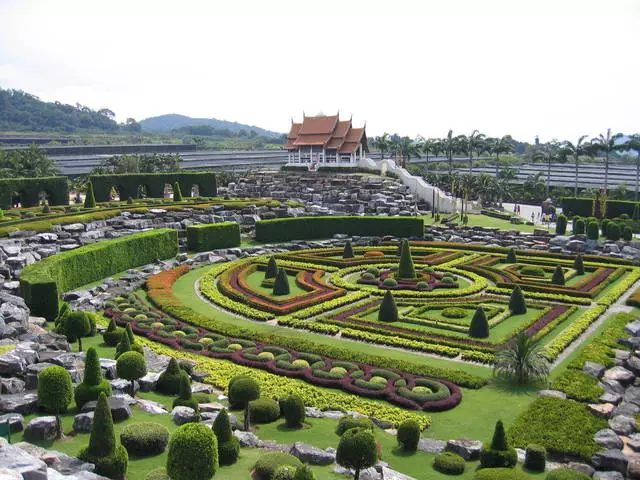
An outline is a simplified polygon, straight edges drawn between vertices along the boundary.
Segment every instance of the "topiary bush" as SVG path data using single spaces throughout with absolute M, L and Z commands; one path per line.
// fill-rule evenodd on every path
M 397 431 L 397 441 L 404 451 L 411 452 L 415 452 L 417 449 L 418 443 L 420 439 L 420 426 L 415 420 L 406 420 L 399 425 Z
M 77 340 L 78 342 L 78 351 L 82 352 L 82 338 L 90 335 L 92 330 L 90 320 L 86 312 L 80 311 L 73 311 L 66 316 L 63 327 L 65 335 L 70 342 Z
M 273 480 L 294 480 L 296 468 L 292 466 L 288 465 L 282 465 L 275 470 L 271 478 Z
M 546 466 L 546 449 L 542 446 L 534 444 L 529 444 L 526 449 L 524 466 L 528 469 L 534 471 L 544 471 Z
M 339 466 L 355 470 L 354 479 L 358 479 L 361 470 L 372 466 L 376 464 L 378 460 L 378 451 L 373 432 L 367 429 L 353 428 L 348 430 L 341 436 L 336 453 L 336 462 Z
M 580 255 L 577 255 L 574 261 L 573 267 L 576 271 L 577 275 L 584 275 L 585 271 L 584 268 L 584 264 L 582 255 L 578 254 Z
M 556 234 L 561 235 L 565 235 L 567 226 L 567 217 L 563 214 L 559 214 L 556 220 Z
M 169 441 L 169 432 L 166 427 L 160 424 L 151 422 L 135 422 L 124 427 L 120 434 L 120 442 L 126 449 L 129 455 L 141 457 L 155 455 L 163 453 Z
M 256 400 L 260 397 L 260 386 L 253 378 L 243 375 L 235 376 L 229 381 L 228 392 L 229 404 L 234 408 L 244 408 L 244 429 L 248 432 L 250 425 L 249 402 Z
M 141 378 L 147 374 L 146 364 L 144 356 L 137 352 L 129 351 L 122 354 L 118 359 L 116 365 L 117 373 L 118 377 L 131 381 L 131 395 L 135 397 L 135 380 Z
M 368 418 L 357 418 L 347 415 L 340 419 L 336 428 L 335 432 L 338 436 L 342 436 L 347 430 L 354 428 L 358 428 L 373 431 L 374 429 L 374 423 Z
M 112 395 L 112 388 L 110 382 L 103 378 L 102 372 L 97 351 L 92 346 L 86 351 L 85 363 L 84 378 L 82 383 L 78 384 L 75 390 L 74 395 L 76 405 L 79 409 L 87 402 L 97 400 L 102 392 L 108 397 Z
M 617 241 L 620 239 L 621 231 L 620 227 L 617 223 L 613 222 L 610 222 L 607 226 L 606 232 L 606 236 L 607 240 L 613 241 Z
M 631 227 L 629 226 L 624 226 L 622 230 L 622 236 L 623 240 L 628 241 L 629 241 L 633 240 L 633 231 Z
M 562 468 L 553 470 L 546 475 L 545 480 L 590 480 L 590 477 L 582 473 L 572 469 L 566 468 Z
M 277 275 L 278 269 L 277 262 L 275 256 L 271 256 L 269 259 L 265 273 L 265 279 L 275 278 Z
M 199 407 L 198 402 L 192 395 L 191 388 L 191 384 L 189 378 L 186 374 L 182 374 L 180 378 L 180 386 L 178 396 L 172 403 L 172 407 L 183 406 L 191 408 L 198 414 L 199 412 Z
M 565 283 L 564 271 L 561 265 L 556 265 L 551 281 L 552 284 L 559 285 L 564 285 Z
M 516 253 L 514 248 L 511 248 L 508 252 L 506 256 L 505 263 L 516 263 L 517 261 Z
M 350 241 L 346 241 L 343 252 L 343 258 L 346 259 L 355 257 L 352 245 Z
M 270 423 L 276 420 L 280 417 L 280 406 L 275 400 L 268 398 L 261 398 L 249 402 L 249 408 L 251 420 L 252 423 Z
M 311 469 L 308 465 L 302 465 L 301 467 L 297 468 L 295 473 L 294 480 L 315 480 L 316 477 Z
M 450 452 L 444 452 L 437 455 L 434 459 L 433 465 L 434 469 L 442 473 L 450 475 L 459 475 L 464 473 L 466 465 L 464 458 L 457 454 Z
M 385 278 L 383 282 L 382 282 L 384 286 L 389 287 L 396 287 L 398 284 L 397 280 L 395 278 L 389 277 L 387 278 Z
M 181 370 L 175 358 L 171 358 L 165 370 L 160 375 L 156 384 L 156 391 L 169 395 L 174 395 L 179 393 L 181 377 L 187 374 Z
M 57 431 L 56 438 L 62 437 L 62 428 L 60 418 L 60 414 L 65 412 L 71 402 L 73 390 L 71 377 L 65 368 L 58 366 L 50 366 L 41 371 L 38 377 L 37 393 L 38 405 L 56 416 L 57 426 Z
M 290 288 L 289 283 L 288 276 L 284 268 L 279 268 L 275 280 L 272 294 L 275 296 L 288 295 L 290 292 Z
M 469 335 L 474 338 L 489 338 L 489 324 L 484 310 L 482 307 L 478 307 L 475 312 L 469 327 Z
M 516 285 L 512 291 L 509 302 L 509 308 L 512 313 L 516 315 L 527 313 L 527 309 L 524 296 L 521 290 L 520 286 Z
M 118 328 L 114 318 L 112 317 L 106 330 L 102 335 L 104 343 L 109 346 L 114 347 L 120 342 L 124 329 Z
M 150 471 L 144 478 L 144 480 L 171 480 L 167 473 L 166 472 L 166 468 L 162 467 Z
M 390 291 L 386 291 L 381 304 L 380 305 L 378 315 L 378 321 L 385 322 L 393 322 L 398 321 L 398 311 L 394 296 Z
M 545 275 L 544 269 L 540 267 L 529 266 L 525 266 L 520 269 L 520 273 L 523 275 L 530 276 L 539 277 L 543 278 Z
M 174 184 L 173 189 L 173 198 L 174 202 L 179 202 L 183 201 L 183 197 L 181 191 L 180 184 L 177 180 Z
M 480 453 L 480 462 L 481 468 L 513 468 L 517 462 L 517 454 L 515 449 L 509 447 L 503 425 L 502 421 L 497 420 L 492 440 L 490 446 L 485 446 Z
M 218 441 L 218 453 L 219 463 L 221 466 L 230 465 L 236 462 L 239 456 L 240 448 L 239 440 L 233 435 L 229 418 L 227 411 L 223 408 L 218 414 L 213 422 L 212 429 Z
M 280 409 L 285 419 L 285 422 L 288 428 L 299 428 L 303 425 L 305 417 L 305 406 L 301 397 L 294 394 L 279 398 Z
M 206 426 L 198 423 L 188 423 L 179 427 L 170 437 L 166 471 L 172 480 L 210 480 L 218 469 L 218 450 L 217 439 L 212 430 Z
M 412 257 L 409 242 L 406 240 L 402 240 L 400 248 L 400 259 L 398 271 L 398 277 L 412 279 L 416 277 L 415 269 Z
M 577 235 L 578 234 L 584 234 L 585 232 L 585 221 L 581 218 L 579 218 L 574 221 L 573 230 L 573 234 Z
M 597 222 L 595 221 L 590 221 L 587 225 L 586 231 L 587 235 L 587 238 L 591 240 L 598 240 L 599 236 L 599 227 Z
M 528 480 L 529 476 L 518 470 L 510 468 L 485 468 L 477 471 L 472 479 L 477 480 Z
M 270 480 L 277 469 L 282 466 L 291 466 L 297 469 L 302 466 L 302 462 L 292 455 L 284 452 L 271 452 L 260 456 L 252 468 L 254 480 Z

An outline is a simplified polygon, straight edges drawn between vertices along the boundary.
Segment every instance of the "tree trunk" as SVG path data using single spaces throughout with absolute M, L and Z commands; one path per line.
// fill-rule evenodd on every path
M 81 338 L 83 337 L 79 336 L 78 339 L 78 346 L 79 350 L 77 351 L 82 352 L 82 342 Z
M 638 151 L 636 165 L 636 174 L 635 195 L 635 202 L 638 202 L 638 192 L 640 180 L 640 151 Z
M 604 188 L 604 192 L 606 196 L 608 189 L 608 180 L 609 160 L 609 154 L 607 150 L 605 157 L 605 169 Z
M 248 402 L 245 408 L 244 423 L 244 430 L 246 431 L 250 431 L 250 410 Z
M 60 439 L 64 438 L 60 416 L 59 414 L 56 414 L 56 426 L 57 430 L 56 435 L 56 439 Z
M 131 382 L 131 396 L 134 397 L 135 397 L 135 380 L 132 379 Z
M 495 175 L 497 179 L 499 176 L 499 168 L 500 160 L 499 155 L 500 154 L 496 153 L 496 160 Z
M 360 467 L 357 467 L 355 470 L 354 476 L 354 480 L 359 480 L 360 474 Z
M 578 155 L 576 155 L 575 160 L 575 178 L 574 193 L 574 197 L 577 197 L 578 195 L 578 170 L 579 162 Z

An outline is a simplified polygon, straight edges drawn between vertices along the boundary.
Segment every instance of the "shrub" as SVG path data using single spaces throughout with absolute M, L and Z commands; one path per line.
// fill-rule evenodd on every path
M 271 256 L 269 259 L 265 273 L 265 279 L 275 278 L 277 276 L 278 268 L 275 256 Z
M 240 228 L 237 222 L 222 222 L 211 224 L 200 224 L 187 227 L 187 250 L 192 251 L 199 252 L 240 246 L 241 241 Z
M 128 464 L 128 454 L 126 449 L 121 445 L 116 445 L 116 442 L 111 411 L 107 401 L 107 397 L 101 392 L 94 412 L 93 423 L 88 446 L 82 449 L 78 454 L 78 458 L 86 462 L 95 464 L 95 473 L 107 477 L 117 479 L 124 477 L 126 473 Z
M 229 381 L 228 392 L 229 402 L 232 407 L 237 408 L 244 408 L 244 427 L 247 432 L 249 429 L 250 425 L 249 402 L 256 400 L 260 397 L 260 386 L 253 378 L 241 375 L 234 377 Z
M 385 278 L 383 282 L 383 285 L 389 287 L 396 287 L 398 284 L 397 280 L 391 277 L 387 277 L 389 278 Z
M 181 192 L 180 183 L 176 181 L 174 184 L 173 189 L 173 198 L 174 202 L 179 202 L 183 201 L 183 197 Z
M 508 252 L 506 256 L 506 263 L 517 263 L 517 259 L 515 249 L 513 248 L 511 248 Z
M 281 411 L 285 419 L 287 427 L 292 428 L 298 428 L 303 425 L 305 417 L 305 408 L 304 403 L 301 397 L 295 394 L 291 394 L 284 397 L 281 397 L 279 401 Z
M 276 420 L 280 417 L 280 406 L 275 400 L 268 398 L 261 398 L 249 402 L 249 407 L 251 422 L 258 423 L 270 423 Z
M 442 316 L 446 317 L 447 318 L 465 318 L 468 314 L 467 310 L 464 309 L 459 307 L 445 307 L 441 312 Z
M 75 390 L 74 395 L 76 405 L 79 409 L 87 402 L 97 400 L 102 392 L 107 396 L 111 396 L 112 392 L 111 384 L 103 377 L 98 355 L 95 348 L 91 347 L 86 351 L 85 363 L 84 378 L 82 383 L 78 384 Z
M 517 315 L 526 313 L 527 309 L 523 293 L 522 292 L 520 286 L 516 285 L 512 291 L 509 302 L 509 308 L 512 313 L 513 314 Z
M 277 469 L 282 466 L 291 466 L 295 468 L 298 468 L 302 466 L 302 462 L 292 455 L 288 453 L 280 452 L 270 452 L 260 456 L 252 468 L 255 480 L 270 480 Z
M 464 472 L 466 465 L 464 458 L 457 454 L 450 452 L 444 452 L 437 455 L 434 459 L 433 465 L 434 469 L 442 473 L 450 475 L 459 475 Z
M 564 285 L 565 283 L 564 271 L 561 265 L 556 265 L 551 281 L 552 284 L 559 285 Z
M 558 468 L 560 469 L 553 470 L 546 475 L 545 480 L 588 480 L 592 478 L 584 474 L 575 470 L 568 468 Z
M 346 431 L 341 437 L 337 448 L 336 457 L 336 463 L 344 467 L 355 470 L 354 479 L 358 479 L 360 470 L 370 467 L 376 464 L 378 460 L 378 451 L 373 432 L 367 429 L 353 428 Z
M 239 457 L 240 453 L 240 442 L 234 435 L 229 441 L 222 443 L 218 442 L 218 450 L 219 462 L 221 466 L 230 465 L 235 463 Z
M 527 446 L 525 455 L 525 459 L 524 466 L 528 469 L 534 471 L 539 471 L 541 472 L 545 470 L 546 462 L 546 449 L 539 445 L 532 444 Z
M 528 480 L 529 478 L 527 475 L 520 471 L 512 468 L 485 468 L 477 471 L 476 472 L 473 478 L 475 480 Z
M 56 416 L 57 424 L 57 438 L 61 437 L 62 433 L 59 415 L 65 412 L 72 399 L 73 389 L 70 375 L 62 366 L 50 366 L 41 371 L 38 377 L 37 396 L 39 405 L 49 412 Z
M 375 277 L 379 276 L 380 272 L 378 268 L 374 267 L 370 267 L 368 268 L 367 268 L 366 272 L 371 274 Z
M 290 288 L 289 283 L 288 276 L 284 268 L 279 268 L 276 277 L 274 284 L 273 291 L 273 296 L 284 295 L 288 295 L 290 292 Z
M 186 375 L 180 368 L 176 359 L 175 358 L 171 358 L 166 369 L 161 373 L 156 384 L 156 391 L 169 395 L 174 395 L 178 393 L 180 388 L 180 380 L 183 375 Z
M 362 272 L 361 278 L 368 280 L 372 280 L 376 278 L 373 274 L 368 272 L 364 272 L 363 274 Z
M 399 425 L 397 431 L 397 440 L 402 449 L 408 452 L 415 452 L 417 449 L 418 443 L 420 439 L 420 425 L 416 422 L 412 420 L 407 420 Z
M 424 281 L 418 281 L 416 285 L 418 289 L 423 290 L 428 288 L 428 283 Z
M 398 274 L 398 278 L 407 278 L 412 279 L 416 277 L 416 275 L 412 257 L 409 243 L 406 239 L 401 242 L 400 259 Z
M 378 321 L 385 322 L 393 322 L 398 321 L 398 312 L 396 304 L 395 299 L 391 291 L 386 291 L 382 301 L 379 308 L 378 317 Z
M 347 373 L 347 370 L 345 368 L 341 367 L 332 367 L 329 372 L 330 373 L 335 375 L 338 376 L 338 375 L 343 376 Z
M 354 253 L 352 245 L 350 241 L 346 241 L 343 252 L 343 258 L 346 259 L 350 258 L 354 258 Z
M 272 352 L 268 352 L 264 351 L 260 353 L 257 356 L 258 359 L 266 361 L 274 360 L 275 358 L 274 354 Z
M 610 222 L 607 226 L 606 237 L 607 239 L 612 241 L 616 241 L 620 239 L 620 227 L 617 223 L 613 222 Z
M 144 478 L 144 480 L 171 480 L 166 472 L 166 468 L 162 467 L 149 471 Z
M 577 275 L 584 275 L 585 272 L 584 267 L 583 259 L 582 255 L 577 255 L 574 261 L 573 267 L 576 271 Z
M 273 480 L 294 480 L 296 468 L 292 466 L 288 465 L 282 465 L 275 470 L 271 478 Z
M 129 455 L 138 456 L 148 456 L 160 454 L 164 451 L 168 443 L 169 437 L 169 432 L 166 427 L 160 424 L 151 422 L 135 422 L 124 427 L 120 434 L 120 442 L 127 450 Z
M 233 436 L 229 417 L 226 409 L 222 409 L 218 414 L 213 422 L 212 429 L 218 441 L 218 452 L 219 462 L 221 466 L 226 465 L 230 465 L 236 462 L 239 455 L 240 445 L 238 439 L 234 436 Z
M 96 202 L 93 189 L 93 185 L 91 181 L 89 181 L 87 186 L 87 190 L 84 203 L 84 208 L 88 209 L 95 208 L 96 208 Z
M 115 353 L 114 358 L 117 359 L 122 355 L 127 352 L 133 351 L 143 356 L 143 349 L 141 345 L 136 342 L 130 325 L 128 323 L 127 326 L 124 330 L 119 343 L 117 344 Z
M 556 234 L 561 235 L 565 235 L 567 226 L 567 217 L 563 214 L 559 214 L 556 220 Z
M 356 428 L 374 431 L 374 425 L 372 421 L 368 418 L 355 418 L 349 415 L 347 415 L 340 419 L 336 428 L 335 432 L 338 436 L 342 436 L 348 429 Z
M 599 237 L 599 227 L 597 222 L 596 221 L 592 221 L 587 224 L 587 238 L 593 240 L 597 240 Z
M 480 454 L 480 462 L 481 468 L 511 468 L 515 466 L 517 462 L 517 454 L 515 449 L 509 447 L 503 425 L 502 421 L 498 420 L 496 424 L 492 441 L 490 446 L 485 446 Z
M 118 358 L 116 366 L 118 377 L 131 381 L 131 395 L 135 397 L 135 390 L 134 381 L 146 375 L 147 372 L 145 359 L 143 355 L 137 352 L 130 351 L 124 353 Z
M 365 252 L 363 256 L 366 258 L 372 258 L 383 257 L 385 256 L 383 252 L 379 251 L 374 251 L 368 250 L 370 251 Z
M 297 468 L 295 473 L 294 480 L 315 480 L 316 477 L 311 469 L 308 465 L 302 465 L 301 467 Z
M 482 307 L 478 307 L 475 312 L 470 325 L 469 332 L 469 336 L 476 338 L 489 338 L 489 324 L 484 310 Z
M 218 449 L 217 440 L 212 430 L 204 425 L 196 423 L 188 423 L 179 427 L 171 436 L 167 460 L 167 473 L 172 480 L 209 480 L 216 472 L 218 468 Z
M 103 340 L 105 344 L 109 346 L 114 347 L 120 342 L 122 334 L 124 330 L 117 327 L 117 325 L 114 318 L 111 318 L 110 322 L 106 330 L 103 334 Z
M 80 353 L 82 350 L 82 338 L 91 335 L 91 326 L 89 318 L 85 311 L 73 311 L 67 315 L 64 321 L 64 333 L 70 342 L 77 340 L 78 342 L 78 349 Z
M 177 406 L 183 406 L 191 408 L 197 413 L 199 413 L 199 408 L 198 401 L 192 397 L 191 386 L 190 381 L 188 375 L 182 374 L 180 380 L 180 384 L 178 396 L 173 402 L 172 405 L 173 409 Z
M 633 231 L 631 227 L 629 226 L 624 226 L 622 230 L 622 236 L 623 240 L 628 241 L 629 241 L 633 240 Z
M 527 276 L 542 277 L 546 276 L 544 270 L 540 267 L 526 266 L 520 269 L 520 273 Z

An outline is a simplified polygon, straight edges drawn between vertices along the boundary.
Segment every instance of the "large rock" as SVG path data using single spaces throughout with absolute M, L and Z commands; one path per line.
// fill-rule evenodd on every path
M 16 378 L 13 377 L 9 378 L 0 378 L 0 393 L 5 394 L 14 394 L 24 392 L 25 388 L 25 383 L 23 380 Z
M 70 346 L 67 338 L 63 335 L 52 332 L 48 332 L 38 336 L 38 342 L 46 347 L 51 350 L 70 351 Z
M 55 439 L 57 435 L 57 421 L 55 416 L 45 416 L 41 417 L 36 417 L 29 422 L 24 432 L 24 439 L 30 442 L 36 442 L 51 441 Z
M 155 415 L 160 414 L 168 414 L 168 412 L 162 404 L 149 400 L 137 399 L 136 403 L 139 408 L 145 412 L 149 414 Z
M 547 389 L 545 390 L 541 390 L 538 392 L 539 396 L 555 398 L 563 399 L 567 399 L 567 397 L 566 393 L 558 390 L 551 390 Z
M 53 450 L 47 450 L 41 447 L 25 442 L 21 442 L 14 445 L 33 456 L 45 462 L 49 468 L 53 469 L 63 475 L 74 475 L 80 472 L 93 472 L 95 468 L 93 464 L 85 462 L 61 452 Z
M 38 410 L 37 399 L 37 394 L 34 392 L 23 393 L 10 395 L 0 395 L 0 412 L 28 414 L 36 412 Z
M 630 386 L 632 387 L 627 388 L 623 397 L 624 401 L 633 403 L 637 405 L 640 405 L 640 387 L 634 386 Z
M 636 422 L 634 418 L 630 416 L 618 415 L 611 418 L 608 422 L 611 429 L 619 435 L 628 435 L 634 432 L 636 427 Z
M 148 392 L 153 391 L 160 375 L 160 373 L 156 372 L 149 372 L 143 377 L 137 380 L 139 387 L 140 391 L 144 392 Z
M 441 453 L 445 451 L 447 443 L 445 441 L 425 438 L 420 438 L 417 449 L 423 452 L 435 454 Z
M 100 363 L 104 378 L 111 380 L 117 378 L 116 364 L 117 364 L 116 360 L 104 358 L 100 358 Z
M 171 415 L 174 422 L 178 425 L 182 425 L 188 423 L 197 421 L 198 417 L 194 409 L 189 407 L 181 406 L 177 406 L 171 411 Z
M 0 471 L 6 470 L 21 474 L 23 480 L 47 480 L 47 466 L 43 461 L 29 454 L 18 447 L 9 444 L 5 439 L 0 437 Z
M 610 449 L 614 449 L 621 450 L 624 446 L 622 439 L 611 429 L 607 428 L 599 431 L 594 435 L 594 439 L 595 443 L 605 448 Z
M 599 470 L 613 470 L 625 474 L 628 467 L 628 459 L 620 450 L 610 449 L 602 452 L 598 452 L 592 456 L 592 463 L 595 468 Z
M 584 463 L 574 462 L 570 462 L 565 466 L 568 468 L 574 470 L 587 476 L 588 477 L 592 477 L 595 471 L 592 466 Z
M 636 337 L 640 336 L 640 320 L 634 320 L 634 321 L 627 324 L 624 328 L 625 331 L 628 332 L 631 336 Z
M 313 446 L 300 442 L 295 442 L 289 452 L 304 463 L 315 465 L 329 465 L 335 462 L 336 457 L 334 453 L 330 453 Z
M 629 462 L 627 474 L 628 478 L 636 480 L 636 479 L 640 479 L 640 455 L 636 454 L 628 455 Z
M 635 378 L 634 374 L 630 371 L 621 366 L 617 366 L 610 369 L 606 370 L 603 376 L 604 379 L 617 381 L 623 385 L 627 385 L 631 383 Z
M 238 430 L 234 430 L 233 434 L 239 441 L 241 446 L 244 447 L 254 448 L 262 446 L 262 441 L 254 434 L 251 432 L 247 432 Z
M 75 415 L 73 425 L 73 430 L 78 433 L 90 433 L 92 429 L 94 413 L 93 411 L 91 412 L 80 413 Z
M 631 356 L 625 360 L 624 364 L 627 369 L 631 371 L 636 375 L 640 375 L 640 358 L 634 355 L 635 356 Z
M 112 415 L 114 421 L 116 422 L 124 420 L 131 417 L 132 415 L 131 409 L 125 399 L 120 397 L 111 396 L 107 399 Z M 92 401 L 84 404 L 81 409 L 81 412 L 86 412 L 95 411 L 97 405 L 97 401 Z
M 445 450 L 455 453 L 463 457 L 467 461 L 479 459 L 480 452 L 483 446 L 483 442 L 478 440 L 464 439 L 459 439 L 455 440 L 450 440 L 447 442 Z
M 38 377 L 40 373 L 47 368 L 53 366 L 54 364 L 47 362 L 40 362 L 42 363 L 37 363 L 27 366 L 26 370 L 25 383 L 25 388 L 28 390 L 36 390 L 38 383 Z
M 598 471 L 594 473 L 593 478 L 595 480 L 624 480 L 624 476 L 619 472 L 615 471 Z
M 615 409 L 615 405 L 608 403 L 604 403 L 600 404 L 588 404 L 588 408 L 593 414 L 602 418 L 609 418 L 612 414 Z
M 8 414 L 0 415 L 0 423 L 4 423 L 8 422 L 11 433 L 16 433 L 24 430 L 24 418 L 21 414 L 13 413 Z
M 605 370 L 605 366 L 592 362 L 586 361 L 583 367 L 583 371 L 588 374 L 597 378 L 601 378 L 603 375 Z

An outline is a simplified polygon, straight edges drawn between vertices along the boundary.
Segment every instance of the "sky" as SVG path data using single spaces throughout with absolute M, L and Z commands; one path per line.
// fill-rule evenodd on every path
M 443 137 L 452 128 L 455 134 L 469 134 L 475 129 L 492 137 L 508 134 L 522 141 L 561 139 L 575 140 L 584 133 L 592 137 L 609 129 L 626 133 L 640 132 L 640 22 L 640 0 L 340 0 L 291 1 L 285 0 L 153 0 L 0 0 L 0 87 L 25 90 L 44 100 L 112 109 L 118 121 L 172 113 L 237 121 L 281 132 L 288 132 L 292 116 L 297 122 L 306 115 L 339 113 L 344 118 L 352 117 L 356 127 L 366 122 L 369 137 L 386 132 L 412 136 Z

